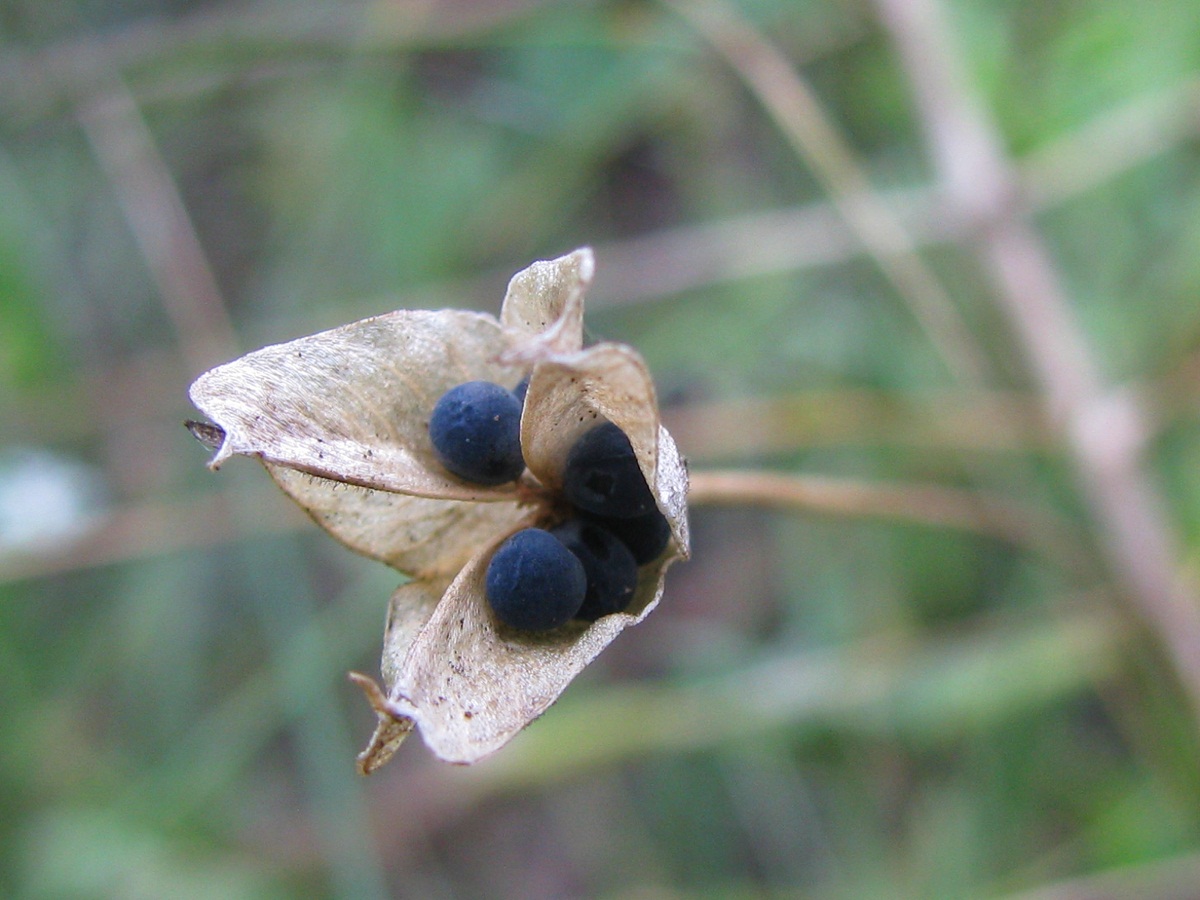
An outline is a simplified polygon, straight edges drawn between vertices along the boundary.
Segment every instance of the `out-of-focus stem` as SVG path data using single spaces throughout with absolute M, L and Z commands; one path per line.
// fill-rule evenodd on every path
M 979 259 L 994 282 L 997 304 L 1024 350 L 1051 419 L 1068 445 L 1111 567 L 1147 625 L 1157 634 L 1173 663 L 1200 723 L 1200 606 L 1193 591 L 1182 580 L 1177 544 L 1161 496 L 1141 466 L 1140 454 L 1147 438 L 1147 426 L 1131 394 L 1106 391 L 1054 265 L 1020 204 L 1016 176 L 1002 149 L 996 130 L 967 81 L 936 0 L 875 0 L 913 85 L 929 143 L 951 201 L 976 223 L 974 246 Z
M 882 484 L 848 479 L 743 470 L 700 470 L 690 473 L 689 503 L 693 506 L 756 506 L 816 514 L 893 519 L 938 527 L 948 527 L 989 535 L 1046 555 L 1075 575 L 1086 570 L 1087 554 L 1071 536 L 1069 530 L 1052 519 L 1051 514 L 1030 509 L 994 495 L 924 484 Z
M 194 375 L 236 354 L 236 334 L 216 280 L 178 188 L 131 93 L 119 78 L 101 67 L 88 68 L 86 59 L 75 63 L 91 74 L 90 81 L 81 76 L 71 87 L 82 92 L 84 83 L 95 92 L 78 97 L 78 118 L 102 170 L 108 176 L 133 237 L 155 283 L 190 370 Z
M 874 190 L 852 152 L 824 111 L 811 89 L 776 46 L 719 0 L 663 0 L 705 38 L 737 73 L 764 106 L 795 150 L 808 164 L 837 209 L 903 299 L 952 373 L 960 380 L 977 386 L 986 380 L 987 359 L 940 282 L 915 251 L 911 237 Z

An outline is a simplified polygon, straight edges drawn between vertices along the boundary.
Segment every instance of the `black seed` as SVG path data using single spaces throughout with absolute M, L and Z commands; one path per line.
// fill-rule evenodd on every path
M 551 531 L 581 562 L 587 578 L 586 594 L 576 617 L 590 621 L 624 610 L 633 598 L 637 583 L 637 564 L 627 547 L 608 530 L 596 524 L 580 519 L 571 519 Z
M 587 432 L 569 452 L 564 474 L 564 492 L 569 502 L 580 509 L 597 515 L 618 518 L 630 518 L 648 514 L 657 508 L 639 467 L 629 439 L 615 424 L 608 422 Z
M 512 393 L 499 385 L 484 381 L 473 381 L 455 387 L 445 393 L 435 407 L 430 422 L 429 431 L 434 450 L 439 460 L 449 471 L 470 482 L 485 485 L 498 485 L 515 480 L 525 470 L 520 445 L 521 404 Z
M 485 578 L 485 590 L 488 601 L 497 618 L 505 624 L 521 630 L 534 631 L 550 630 L 566 623 L 578 613 L 585 597 L 587 581 L 583 564 L 563 543 L 544 529 L 529 528 L 512 535 L 496 550 L 488 566 Z
M 596 523 L 612 532 L 631 552 L 638 566 L 644 565 L 657 558 L 665 548 L 671 536 L 670 526 L 664 515 L 656 509 L 652 512 L 642 516 L 625 519 L 594 516 L 589 517 Z

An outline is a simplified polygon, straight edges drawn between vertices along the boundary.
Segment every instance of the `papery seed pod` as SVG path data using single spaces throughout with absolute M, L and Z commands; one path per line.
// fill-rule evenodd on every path
M 383 764 L 414 726 L 434 753 L 448 761 L 469 763 L 499 748 L 551 705 L 575 676 L 623 629 L 640 621 L 659 602 L 668 565 L 689 555 L 686 469 L 671 437 L 660 425 L 652 380 L 641 358 L 630 347 L 606 342 L 582 348 L 582 298 L 592 278 L 592 255 L 587 249 L 535 264 L 513 277 L 499 318 L 465 311 L 399 311 L 259 350 L 206 373 L 191 386 L 192 401 L 216 424 L 198 430 L 215 448 L 214 468 L 236 453 L 260 458 L 278 484 L 322 526 L 350 548 L 395 567 L 411 577 L 390 600 L 381 669 L 384 684 L 356 675 L 380 721 L 358 764 L 365 773 Z M 560 515 L 564 473 L 571 447 L 598 422 L 611 422 L 628 438 L 639 477 L 669 527 L 668 545 L 638 575 L 637 586 L 625 609 L 588 623 L 575 620 L 548 631 L 522 631 L 500 624 L 487 601 L 487 568 L 500 546 L 514 534 Z M 439 462 L 428 428 L 432 411 L 446 391 L 471 381 L 515 384 L 526 374 L 530 378 L 519 427 L 520 450 L 530 478 L 494 485 L 465 482 Z

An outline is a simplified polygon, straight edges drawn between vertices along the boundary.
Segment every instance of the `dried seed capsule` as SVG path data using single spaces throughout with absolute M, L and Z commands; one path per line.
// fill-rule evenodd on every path
M 545 631 L 561 626 L 577 615 L 585 597 L 587 580 L 583 564 L 562 542 L 544 529 L 529 528 L 518 532 L 503 542 L 493 555 L 485 574 L 485 593 L 492 610 L 500 621 L 514 628 L 529 631 Z
M 614 423 L 608 422 L 591 430 L 579 439 L 568 455 L 563 477 L 564 494 L 570 503 L 580 509 L 595 515 L 618 518 L 630 518 L 648 514 L 656 509 L 655 501 L 639 467 L 628 437 Z
M 590 517 L 599 525 L 610 531 L 629 549 L 638 566 L 645 565 L 658 557 L 666 547 L 671 537 L 670 525 L 664 515 L 657 509 L 645 515 L 631 518 Z
M 571 519 L 551 531 L 582 563 L 587 579 L 586 594 L 576 617 L 589 621 L 624 610 L 632 599 L 637 585 L 637 564 L 628 548 L 608 530 L 594 523 L 579 519 Z
M 520 445 L 521 404 L 511 392 L 497 384 L 484 381 L 473 381 L 458 386 L 446 392 L 437 403 L 431 417 L 429 431 L 434 450 L 439 460 L 449 471 L 465 480 L 478 484 L 492 486 L 514 481 L 525 468 Z
M 512 394 L 523 404 L 530 384 L 531 376 L 527 375 L 514 387 Z

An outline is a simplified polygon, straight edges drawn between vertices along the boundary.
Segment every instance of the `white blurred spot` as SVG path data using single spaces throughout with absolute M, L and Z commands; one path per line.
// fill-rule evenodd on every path
M 21 448 L 7 450 L 0 457 L 0 552 L 37 550 L 78 537 L 89 528 L 102 510 L 104 493 L 101 476 L 97 470 L 82 463 L 42 449 Z

